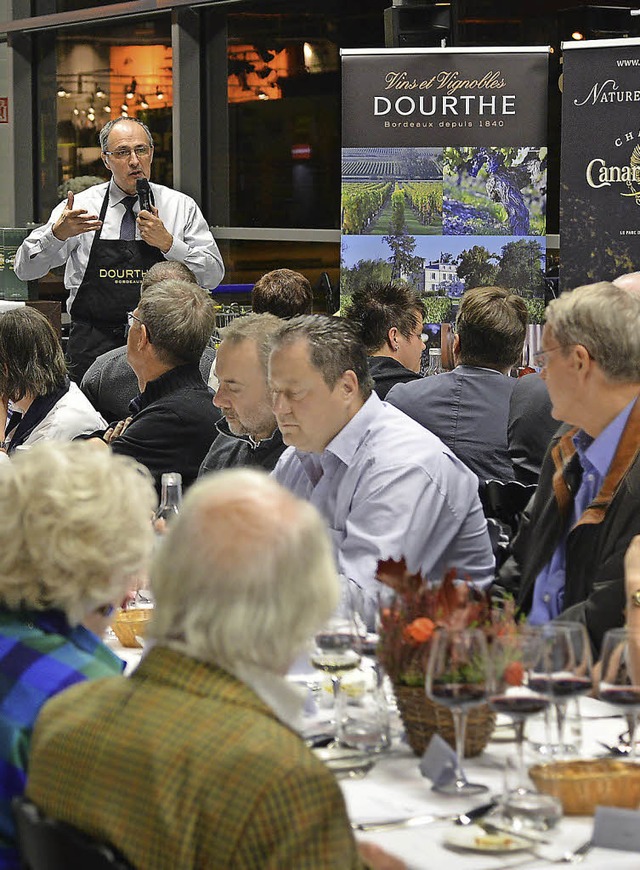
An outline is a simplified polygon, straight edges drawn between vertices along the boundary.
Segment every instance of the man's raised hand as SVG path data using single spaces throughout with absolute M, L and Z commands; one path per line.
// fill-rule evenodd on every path
M 86 209 L 73 209 L 74 195 L 71 191 L 68 191 L 66 204 L 62 213 L 52 228 L 53 235 L 60 241 L 65 241 L 72 237 L 88 232 L 100 229 L 102 224 L 97 215 L 89 215 Z

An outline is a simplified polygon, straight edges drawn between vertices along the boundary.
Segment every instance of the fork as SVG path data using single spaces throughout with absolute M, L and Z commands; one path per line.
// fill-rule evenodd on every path
M 576 865 L 582 862 L 587 854 L 594 845 L 590 839 L 572 851 L 568 851 L 561 855 L 555 858 L 549 858 L 532 850 L 533 857 L 529 857 L 523 861 L 510 864 L 504 863 L 489 870 L 512 870 L 512 868 L 519 868 L 537 862 L 544 862 L 547 864 L 567 864 Z

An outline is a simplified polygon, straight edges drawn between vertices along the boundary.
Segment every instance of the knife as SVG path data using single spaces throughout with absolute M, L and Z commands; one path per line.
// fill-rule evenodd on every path
M 551 841 L 540 836 L 536 836 L 526 833 L 521 832 L 520 830 L 516 831 L 507 827 L 500 826 L 486 821 L 478 821 L 479 826 L 489 834 L 502 834 L 537 845 L 549 845 Z
M 481 805 L 459 815 L 443 815 L 427 814 L 384 821 L 377 821 L 357 823 L 352 823 L 352 829 L 363 832 L 369 832 L 389 830 L 401 827 L 410 827 L 423 825 L 438 821 L 452 821 L 458 824 L 467 825 L 480 818 L 496 806 L 496 800 L 491 802 Z

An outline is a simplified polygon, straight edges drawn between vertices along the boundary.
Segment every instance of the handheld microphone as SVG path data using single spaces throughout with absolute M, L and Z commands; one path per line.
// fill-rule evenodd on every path
M 140 210 L 145 210 L 151 212 L 150 186 L 148 180 L 145 178 L 140 178 L 136 180 L 136 186 L 138 198 L 139 198 Z

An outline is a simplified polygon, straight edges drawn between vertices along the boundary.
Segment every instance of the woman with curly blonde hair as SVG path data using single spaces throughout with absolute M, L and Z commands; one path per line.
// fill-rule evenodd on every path
M 134 577 L 145 569 L 153 541 L 151 517 L 157 500 L 149 472 L 130 459 L 99 450 L 84 442 L 52 443 L 39 444 L 0 467 L 0 623 L 0 868 L 19 867 L 10 806 L 11 798 L 24 790 L 31 732 L 40 707 L 53 695 L 81 680 L 121 673 L 123 662 L 81 623 L 102 613 L 106 617 L 123 598 Z

